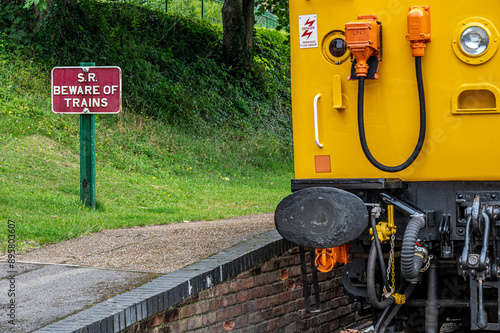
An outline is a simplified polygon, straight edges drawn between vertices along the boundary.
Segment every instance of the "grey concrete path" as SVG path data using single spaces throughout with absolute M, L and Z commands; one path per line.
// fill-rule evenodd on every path
M 274 228 L 273 214 L 260 214 L 216 221 L 205 221 L 130 228 L 104 231 L 88 236 L 48 246 L 18 256 L 13 270 L 6 261 L 6 254 L 0 253 L 0 332 L 31 332 L 112 297 L 139 286 L 163 274 L 175 271 L 246 240 L 253 238 Z M 10 302 L 13 298 L 15 302 L 15 326 L 9 324 Z M 13 286 L 15 296 L 10 298 L 9 293 Z
M 0 332 L 30 332 L 92 305 L 105 300 L 115 295 L 144 284 L 159 275 L 155 273 L 144 273 L 58 265 L 18 263 L 15 266 L 15 274 L 10 270 L 7 263 L 0 263 L 0 291 L 1 313 Z M 15 300 L 14 312 L 8 305 L 11 299 Z M 9 297 L 8 290 L 13 290 L 14 297 Z M 9 323 L 10 319 L 14 319 L 15 326 Z M 16 317 L 9 317 L 11 313 Z

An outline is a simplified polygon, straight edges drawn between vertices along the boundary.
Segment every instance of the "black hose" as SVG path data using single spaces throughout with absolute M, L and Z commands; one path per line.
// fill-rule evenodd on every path
M 415 247 L 418 235 L 420 231 L 425 225 L 425 220 L 423 216 L 418 215 L 411 218 L 406 228 L 403 240 L 401 252 L 401 269 L 403 277 L 409 282 L 417 282 L 423 263 L 423 256 L 415 254 Z
M 435 333 L 439 332 L 439 311 L 437 291 L 438 291 L 438 286 L 437 265 L 435 261 L 431 261 L 430 267 L 428 271 L 429 273 L 428 280 L 427 297 L 425 309 L 425 316 L 426 320 L 425 327 L 425 333 Z
M 376 227 L 376 218 L 374 214 L 372 213 L 370 217 L 370 221 L 373 232 L 374 239 L 373 242 L 375 244 L 377 252 L 377 255 L 379 263 L 380 269 L 384 272 L 386 271 L 386 267 L 381 246 L 381 242 L 378 236 L 377 230 Z M 387 278 L 385 274 L 382 274 L 384 288 L 390 288 Z
M 376 264 L 377 260 L 377 254 L 376 243 L 372 241 L 372 245 L 369 252 L 367 267 L 367 297 L 371 305 L 375 308 L 381 310 L 391 305 L 395 302 L 395 298 L 394 300 L 393 296 L 379 302 L 376 290 L 375 277 Z M 382 275 L 386 274 L 382 271 Z
M 367 158 L 374 166 L 383 171 L 390 172 L 398 172 L 404 170 L 414 162 L 421 150 L 425 140 L 426 124 L 426 116 L 425 97 L 423 83 L 421 64 L 421 57 L 415 57 L 415 64 L 420 110 L 420 126 L 419 137 L 415 148 L 413 152 L 407 160 L 401 164 L 396 166 L 386 166 L 377 161 L 370 151 L 366 139 L 364 124 L 364 83 L 365 77 L 359 75 L 358 90 L 358 108 L 357 112 L 358 118 L 358 128 L 361 145 L 364 153 Z

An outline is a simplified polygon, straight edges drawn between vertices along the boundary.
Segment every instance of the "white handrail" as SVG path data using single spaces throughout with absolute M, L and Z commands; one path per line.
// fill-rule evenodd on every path
M 321 96 L 321 94 L 317 94 L 314 99 L 313 105 L 314 109 L 314 121 L 315 139 L 316 143 L 318 146 L 318 147 L 322 148 L 323 146 L 319 141 L 318 125 L 317 108 L 318 100 Z

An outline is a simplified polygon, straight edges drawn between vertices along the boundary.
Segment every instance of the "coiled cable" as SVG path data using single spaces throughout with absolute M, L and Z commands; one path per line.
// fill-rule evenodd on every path
M 396 166 L 388 166 L 381 163 L 372 155 L 368 146 L 365 133 L 364 122 L 364 83 L 365 77 L 359 75 L 358 90 L 358 103 L 357 107 L 358 125 L 359 136 L 362 148 L 364 153 L 367 158 L 374 166 L 383 171 L 390 172 L 398 172 L 404 170 L 412 164 L 418 156 L 424 143 L 426 128 L 426 111 L 421 62 L 421 57 L 415 57 L 415 66 L 416 72 L 418 93 L 419 97 L 420 117 L 420 127 L 418 140 L 415 149 L 407 160 L 401 164 Z

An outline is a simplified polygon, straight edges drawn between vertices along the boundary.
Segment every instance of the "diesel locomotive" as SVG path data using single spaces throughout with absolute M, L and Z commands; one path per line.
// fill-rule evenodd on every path
M 358 310 L 362 315 L 373 314 L 375 332 L 439 332 L 443 324 L 452 325 L 464 331 L 500 331 L 500 107 L 500 55 L 498 51 L 500 20 L 500 1 L 430 0 L 290 0 L 289 7 L 292 72 L 292 113 L 294 142 L 295 176 L 291 183 L 292 193 L 280 202 L 275 213 L 276 227 L 282 236 L 300 247 L 303 261 L 305 248 L 310 250 L 316 271 L 328 271 L 337 263 L 344 262 L 342 280 L 346 291 L 357 303 Z

